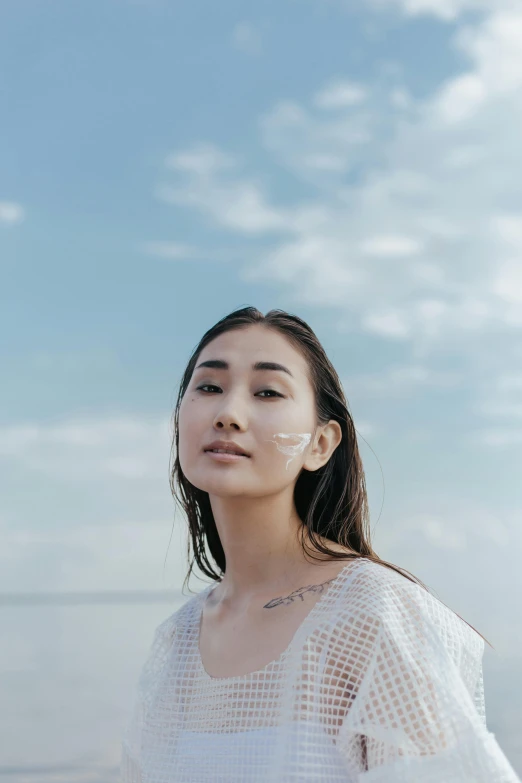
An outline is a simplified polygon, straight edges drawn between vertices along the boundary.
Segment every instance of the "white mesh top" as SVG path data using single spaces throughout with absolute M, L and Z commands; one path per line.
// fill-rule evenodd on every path
M 122 743 L 121 783 L 296 783 L 301 780 L 328 783 L 521 783 L 486 723 L 482 672 L 483 640 L 465 622 L 423 588 L 390 569 L 361 557 L 346 564 L 307 614 L 286 650 L 275 660 L 253 673 L 225 678 L 211 677 L 203 667 L 199 650 L 199 630 L 203 604 L 215 583 L 202 590 L 158 626 L 138 683 L 134 705 Z

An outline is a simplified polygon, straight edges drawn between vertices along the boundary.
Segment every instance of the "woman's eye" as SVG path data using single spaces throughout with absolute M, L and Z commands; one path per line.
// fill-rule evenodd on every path
M 206 384 L 198 387 L 197 386 L 197 390 L 203 390 L 206 388 L 213 388 L 215 389 L 220 387 L 214 386 L 215 385 Z
M 275 395 L 279 397 L 285 396 L 271 389 L 266 389 L 259 392 L 258 391 L 258 395 L 264 394 L 265 393 L 269 393 Z M 220 387 L 210 384 L 207 384 L 197 387 L 197 390 L 203 390 L 211 388 L 220 390 Z
M 265 389 L 258 393 L 261 394 L 262 394 L 266 392 L 271 393 L 279 397 L 283 397 L 283 395 L 279 393 L 274 390 L 269 389 Z

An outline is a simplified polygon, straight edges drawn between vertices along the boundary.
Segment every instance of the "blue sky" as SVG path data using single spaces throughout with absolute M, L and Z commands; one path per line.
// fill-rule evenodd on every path
M 174 511 L 168 488 L 169 421 L 181 372 L 203 332 L 230 310 L 252 303 L 264 312 L 277 307 L 299 314 L 315 329 L 340 375 L 359 431 L 368 481 L 375 547 L 380 555 L 413 571 L 490 639 L 506 660 L 522 647 L 521 629 L 513 622 L 514 592 L 520 593 L 522 425 L 522 216 L 520 134 L 522 119 L 522 3 L 518 0 L 268 0 L 262 4 L 120 0 L 42 3 L 6 0 L 0 13 L 0 92 L 2 104 L 0 203 L 1 302 L 0 471 L 1 591 L 152 589 L 181 586 L 185 568 L 184 531 L 179 520 L 167 554 Z

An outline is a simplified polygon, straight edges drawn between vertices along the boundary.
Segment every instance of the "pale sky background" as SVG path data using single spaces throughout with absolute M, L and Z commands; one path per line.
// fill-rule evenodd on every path
M 522 592 L 522 153 L 522 0 L 267 0 L 263 3 L 149 0 L 4 0 L 0 13 L 0 96 L 2 111 L 0 155 L 1 351 L 0 420 L 0 594 L 16 593 L 180 590 L 186 567 L 184 520 L 176 518 L 168 484 L 170 420 L 182 372 L 201 335 L 227 312 L 246 305 L 289 310 L 310 322 L 339 373 L 357 426 L 367 476 L 375 551 L 410 570 L 489 639 L 484 668 L 489 727 L 522 775 L 522 629 L 517 595 Z M 167 603 L 146 606 L 0 607 L 9 631 L 0 652 L 1 684 L 13 712 L 4 716 L 10 738 L 0 746 L 0 775 L 6 783 L 29 781 L 99 783 L 114 781 L 119 735 L 131 689 L 156 625 L 173 610 Z M 190 580 L 195 592 L 207 582 Z

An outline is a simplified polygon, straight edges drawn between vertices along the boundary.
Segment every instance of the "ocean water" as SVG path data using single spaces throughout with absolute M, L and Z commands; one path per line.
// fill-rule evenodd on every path
M 0 647 L 0 780 L 5 783 L 115 783 L 119 780 L 120 741 L 132 702 L 133 692 L 141 667 L 149 649 L 155 627 L 184 603 L 184 599 L 168 603 L 109 604 L 57 606 L 1 606 L 2 640 Z
M 154 629 L 186 600 L 187 595 L 167 601 L 151 603 L 107 603 L 66 605 L 1 605 L 2 633 L 0 652 L 0 782 L 5 783 L 115 783 L 119 780 L 120 741 L 132 703 L 135 684 L 151 643 Z M 510 658 L 496 656 L 487 650 L 485 659 L 486 703 L 488 725 L 518 773 L 522 776 L 521 704 L 522 700 L 522 661 L 519 650 Z

